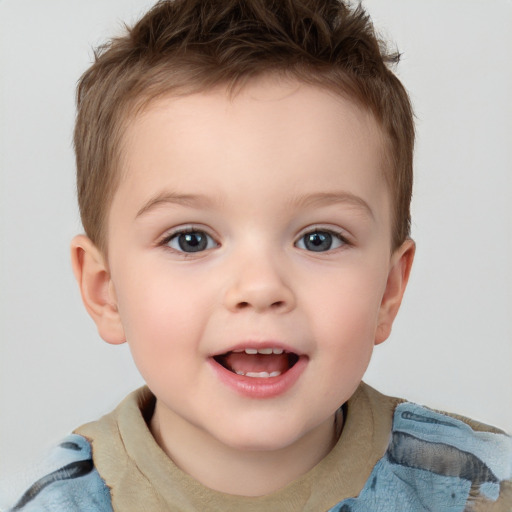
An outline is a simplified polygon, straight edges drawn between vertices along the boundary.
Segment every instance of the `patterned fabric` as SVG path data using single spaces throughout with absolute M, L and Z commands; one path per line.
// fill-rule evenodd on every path
M 490 504 L 498 499 L 500 492 L 500 483 L 512 477 L 512 439 L 505 435 L 486 432 L 475 432 L 464 422 L 411 403 L 403 403 L 395 410 L 391 441 L 384 457 L 378 462 L 366 484 L 358 497 L 345 500 L 333 507 L 329 512 L 364 512 L 409 511 L 464 512 L 479 504 Z M 512 510 L 511 502 L 507 510 Z
M 489 506 L 499 498 L 501 482 L 512 478 L 512 439 L 504 434 L 474 431 L 465 422 L 408 402 L 397 405 L 394 416 L 390 442 L 386 454 L 379 460 L 358 497 L 345 499 L 327 512 L 417 512 L 421 511 L 442 512 L 461 512 L 473 510 L 489 510 Z M 11 510 L 23 512 L 49 511 L 56 512 L 112 512 L 109 490 L 93 466 L 90 444 L 80 435 L 70 435 L 58 446 L 48 460 L 48 468 L 55 468 L 31 486 Z M 512 510 L 511 503 L 504 506 L 501 510 Z
M 79 512 L 112 512 L 110 492 L 94 467 L 89 443 L 81 436 L 73 434 L 65 438 L 53 451 L 45 462 L 45 466 L 49 472 L 33 484 L 10 510 L 10 512 Z

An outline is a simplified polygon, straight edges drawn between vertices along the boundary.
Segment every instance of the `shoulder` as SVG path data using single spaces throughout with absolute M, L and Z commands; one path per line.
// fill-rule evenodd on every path
M 439 505 L 452 503 L 464 506 L 461 510 L 471 504 L 471 510 L 512 510 L 511 480 L 512 476 L 512 438 L 495 428 L 461 416 L 437 411 L 405 401 L 397 406 L 394 413 L 391 439 L 384 461 L 393 474 L 413 484 L 417 495 L 432 502 L 438 499 Z
M 368 386 L 364 386 L 362 391 L 372 405 L 372 409 L 391 416 L 391 428 L 387 427 L 388 445 L 384 455 L 375 466 L 365 486 L 358 497 L 343 502 L 332 510 L 354 511 L 363 510 L 370 505 L 374 511 L 389 510 L 463 510 L 508 511 L 512 511 L 512 438 L 495 428 L 464 417 L 434 410 L 416 404 L 382 395 Z
M 473 495 L 478 495 L 496 501 L 500 492 L 500 483 L 512 478 L 512 438 L 492 427 L 462 417 L 436 411 L 409 402 L 405 402 L 397 406 L 394 414 L 391 440 L 386 455 L 390 463 L 408 468 L 426 471 L 431 474 L 460 480 L 466 487 L 470 487 Z
M 84 437 L 76 434 L 72 434 L 63 439 L 50 453 L 42 463 L 37 472 L 39 476 L 17 501 L 7 512 L 40 512 L 44 511 L 61 512 L 86 511 L 111 512 L 110 492 L 94 467 L 90 445 Z

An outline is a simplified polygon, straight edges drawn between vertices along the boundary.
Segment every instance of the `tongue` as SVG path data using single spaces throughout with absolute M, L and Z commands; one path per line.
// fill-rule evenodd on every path
M 250 355 L 243 352 L 230 352 L 225 358 L 226 366 L 234 372 L 240 372 L 245 374 L 249 372 L 269 372 L 267 373 L 278 372 L 283 373 L 290 368 L 288 355 L 284 354 L 271 354 L 267 355 L 261 354 Z

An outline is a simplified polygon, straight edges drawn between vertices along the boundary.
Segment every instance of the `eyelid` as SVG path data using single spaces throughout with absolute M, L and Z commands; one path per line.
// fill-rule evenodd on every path
M 297 247 L 303 250 L 307 250 L 306 248 L 298 247 L 297 243 L 298 244 L 306 235 L 318 232 L 322 232 L 331 234 L 341 242 L 341 247 L 353 245 L 352 244 L 346 231 L 338 227 L 315 225 L 312 226 L 305 228 L 299 233 L 294 244 Z M 330 252 L 340 248 L 338 247 L 321 252 Z
M 304 228 L 300 230 L 296 238 L 298 239 L 302 237 L 307 234 L 321 231 L 322 232 L 327 232 L 334 235 L 338 236 L 348 242 L 350 237 L 349 231 L 340 227 L 331 225 L 314 224 Z
M 216 236 L 210 233 L 211 230 L 203 226 L 191 224 L 187 225 L 184 225 L 169 229 L 158 239 L 156 246 L 165 247 L 173 251 L 183 255 L 189 256 L 195 254 L 191 251 L 190 253 L 173 248 L 168 245 L 172 239 L 182 234 L 193 233 L 199 232 L 203 233 L 215 243 L 215 246 L 197 252 L 196 254 L 203 253 L 221 245 L 218 241 Z

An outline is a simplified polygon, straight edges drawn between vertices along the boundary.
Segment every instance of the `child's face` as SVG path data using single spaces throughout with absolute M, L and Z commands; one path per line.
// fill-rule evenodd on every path
M 223 90 L 159 100 L 129 125 L 124 141 L 123 177 L 112 204 L 108 226 L 108 255 L 111 297 L 118 309 L 119 321 L 138 368 L 157 398 L 156 414 L 165 425 L 201 431 L 217 442 L 239 449 L 277 449 L 322 432 L 332 432 L 333 412 L 352 395 L 367 368 L 374 344 L 386 338 L 399 305 L 411 259 L 404 256 L 406 246 L 391 253 L 391 199 L 384 178 L 384 151 L 381 133 L 372 117 L 351 103 L 315 87 L 267 80 L 251 84 L 230 100 Z

